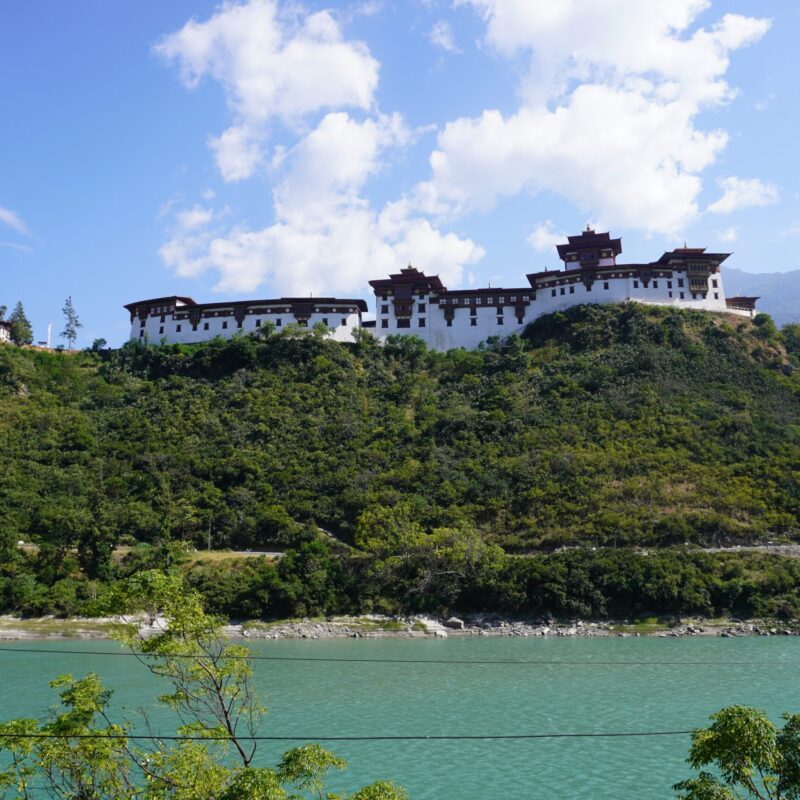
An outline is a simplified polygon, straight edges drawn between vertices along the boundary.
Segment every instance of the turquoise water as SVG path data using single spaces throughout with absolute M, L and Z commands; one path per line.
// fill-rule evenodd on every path
M 269 709 L 261 733 L 314 738 L 329 735 L 453 735 L 670 730 L 704 726 L 709 714 L 725 705 L 740 703 L 764 708 L 776 722 L 783 711 L 800 711 L 800 637 L 720 639 L 571 639 L 471 638 L 440 640 L 348 640 L 259 642 L 252 645 L 262 655 L 320 658 L 457 659 L 531 659 L 581 662 L 554 665 L 398 664 L 315 662 L 257 662 L 257 687 L 267 693 Z M 674 797 L 670 785 L 691 774 L 684 762 L 689 736 L 672 737 L 480 741 L 338 742 L 327 746 L 350 761 L 350 769 L 335 781 L 335 788 L 347 790 L 383 777 L 405 785 L 414 800 L 449 798 L 460 800 L 517 800 L 567 798 L 659 800 Z M 59 673 L 97 671 L 115 691 L 114 704 L 129 713 L 140 707 L 155 709 L 154 697 L 163 686 L 133 659 L 68 654 L 40 655 L 4 650 L 24 648 L 119 651 L 114 643 L 73 642 L 3 643 L 0 655 L 0 718 L 41 715 L 54 700 L 46 682 Z M 272 764 L 291 743 L 261 743 L 258 762 Z M 170 715 L 158 709 L 152 713 L 156 728 L 166 733 L 173 728 Z M 610 665 L 603 662 L 640 661 L 645 665 Z

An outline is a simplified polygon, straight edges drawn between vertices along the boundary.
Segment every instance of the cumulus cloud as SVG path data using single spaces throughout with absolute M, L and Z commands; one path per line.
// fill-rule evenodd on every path
M 0 222 L 11 228 L 11 229 L 20 234 L 26 236 L 32 236 L 28 228 L 16 212 L 0 206 Z
M 225 2 L 210 19 L 201 23 L 193 19 L 178 31 L 163 38 L 153 49 L 159 56 L 178 65 L 184 85 L 194 89 L 208 75 L 224 87 L 234 124 L 210 141 L 223 179 L 235 181 L 249 177 L 261 161 L 261 148 L 268 134 L 269 123 L 275 119 L 291 124 L 309 113 L 324 109 L 350 107 L 370 109 L 378 79 L 379 65 L 362 43 L 344 40 L 339 24 L 330 12 L 325 11 L 289 18 L 280 16 L 276 0 L 250 0 L 244 3 Z
M 729 214 L 742 209 L 753 207 L 761 207 L 774 204 L 779 201 L 779 192 L 775 185 L 763 182 L 759 179 L 744 179 L 732 176 L 718 180 L 718 183 L 723 191 L 722 196 L 708 207 L 709 212 L 721 214 Z
M 551 250 L 555 245 L 565 241 L 567 237 L 564 233 L 556 230 L 553 224 L 550 220 L 546 221 L 537 225 L 527 239 L 528 242 L 534 250 L 542 252 Z
M 481 259 L 484 251 L 471 240 L 437 230 L 428 220 L 414 214 L 410 204 L 401 200 L 374 210 L 364 196 L 365 183 L 383 168 L 388 151 L 406 145 L 412 135 L 398 115 L 383 115 L 357 122 L 344 112 L 332 112 L 282 157 L 283 175 L 274 191 L 275 223 L 256 231 L 240 225 L 224 232 L 182 225 L 161 249 L 161 258 L 181 276 L 194 277 L 212 268 L 219 273 L 218 290 L 250 293 L 267 280 L 281 294 L 362 292 L 367 279 L 386 273 L 411 260 L 431 273 L 439 273 L 445 281 L 459 282 L 464 267 Z
M 645 231 L 675 234 L 697 217 L 702 170 L 713 163 L 727 142 L 727 133 L 718 130 L 702 131 L 696 127 L 696 118 L 701 109 L 729 101 L 735 94 L 724 79 L 731 51 L 757 41 L 769 29 L 769 21 L 727 13 L 714 26 L 686 33 L 700 12 L 708 8 L 708 0 L 507 0 L 460 0 L 460 4 L 474 6 L 486 19 L 488 43 L 505 55 L 526 58 L 529 66 L 519 86 L 520 107 L 510 115 L 486 109 L 480 116 L 455 120 L 444 127 L 431 158 L 432 178 L 419 192 L 427 207 L 458 214 L 473 208 L 488 209 L 503 195 L 550 190 L 568 198 L 583 212 Z
M 428 34 L 429 41 L 435 46 L 447 52 L 457 53 L 461 50 L 456 46 L 454 35 L 451 27 L 446 20 L 440 19 L 435 22 Z

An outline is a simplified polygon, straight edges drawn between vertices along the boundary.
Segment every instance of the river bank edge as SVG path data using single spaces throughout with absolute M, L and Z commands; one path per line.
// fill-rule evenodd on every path
M 716 636 L 725 637 L 748 636 L 800 636 L 800 620 L 743 619 L 733 618 L 647 618 L 639 620 L 615 620 L 589 621 L 577 619 L 567 621 L 548 619 L 527 620 L 486 614 L 465 615 L 442 618 L 422 615 L 407 617 L 368 615 L 274 621 L 257 621 L 231 622 L 225 626 L 225 633 L 232 638 L 259 640 L 357 638 L 446 638 L 454 636 L 591 637 L 609 636 L 628 637 L 644 636 L 657 637 Z M 164 620 L 140 616 L 128 618 L 58 618 L 54 617 L 26 618 L 0 615 L 0 641 L 72 639 L 81 640 L 109 639 L 114 628 L 124 622 L 135 622 L 142 636 L 152 635 L 164 629 Z

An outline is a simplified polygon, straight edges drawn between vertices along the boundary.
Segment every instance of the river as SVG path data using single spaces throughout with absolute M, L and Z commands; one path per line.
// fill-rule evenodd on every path
M 522 638 L 474 637 L 442 640 L 397 639 L 252 642 L 258 655 L 302 658 L 479 661 L 525 660 L 551 663 L 512 664 L 351 662 L 347 661 L 260 661 L 255 664 L 257 687 L 267 694 L 269 711 L 261 733 L 314 738 L 327 736 L 519 734 L 670 731 L 704 726 L 709 714 L 727 704 L 745 704 L 764 708 L 777 723 L 783 711 L 800 712 L 800 638 Z M 414 800 L 517 800 L 569 798 L 660 800 L 673 797 L 672 784 L 692 774 L 685 762 L 689 736 L 496 740 L 338 742 L 325 745 L 350 761 L 349 770 L 334 780 L 333 787 L 347 790 L 382 777 L 404 785 Z M 46 681 L 61 673 L 98 672 L 115 691 L 113 703 L 119 709 L 151 708 L 155 728 L 166 734 L 173 728 L 172 718 L 153 700 L 164 686 L 133 659 L 86 654 L 91 650 L 121 651 L 113 642 L 3 642 L 0 652 L 0 719 L 42 715 L 55 698 Z M 261 743 L 258 763 L 272 764 L 291 743 Z M 57 654 L 27 653 L 31 649 L 59 650 Z

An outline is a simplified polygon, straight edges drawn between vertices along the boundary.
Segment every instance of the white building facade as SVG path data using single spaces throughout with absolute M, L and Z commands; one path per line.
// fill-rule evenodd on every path
M 269 321 L 277 332 L 292 324 L 307 328 L 321 322 L 335 340 L 352 341 L 354 331 L 362 327 L 381 340 L 391 335 L 414 335 L 424 340 L 431 349 L 474 348 L 490 337 L 521 333 L 527 325 L 542 316 L 580 304 L 633 302 L 753 317 L 756 297 L 725 297 L 720 266 L 729 253 L 707 253 L 704 248 L 682 248 L 664 253 L 657 261 L 644 264 L 617 264 L 617 258 L 622 252 L 621 239 L 587 229 L 556 248 L 565 269 L 527 274 L 528 287 L 448 290 L 437 276 L 429 276 L 410 266 L 389 277 L 370 281 L 376 304 L 375 320 L 363 321 L 362 314 L 368 308 L 363 300 L 324 298 L 288 298 L 230 303 L 198 304 L 186 297 L 159 298 L 126 305 L 131 315 L 131 338 L 152 342 L 189 343 L 255 332 Z
M 312 328 L 318 324 L 326 325 L 332 338 L 342 341 L 352 341 L 354 331 L 362 327 L 362 313 L 368 309 L 363 299 L 314 298 L 284 298 L 235 302 L 199 304 L 189 297 L 171 296 L 130 303 L 124 307 L 130 312 L 131 326 L 130 340 L 138 339 L 151 343 L 198 343 L 219 337 L 229 338 L 237 334 L 251 334 L 269 326 L 278 332 L 292 325 L 301 328 Z

